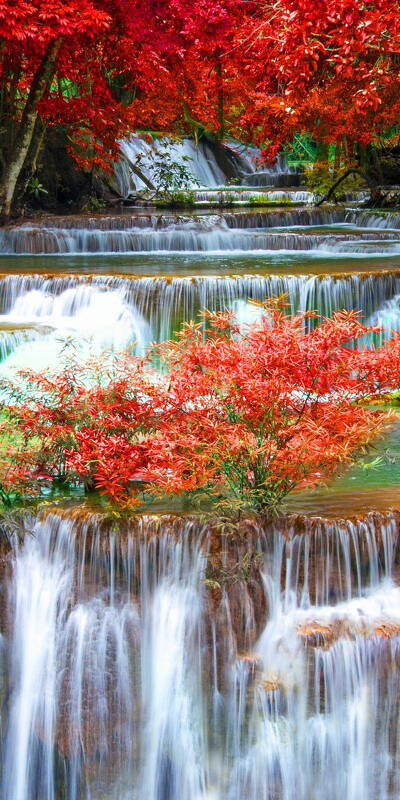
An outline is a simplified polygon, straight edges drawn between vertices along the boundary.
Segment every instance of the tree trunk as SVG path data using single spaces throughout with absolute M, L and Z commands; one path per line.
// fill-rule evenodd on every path
M 136 174 L 140 179 L 151 191 L 155 191 L 156 189 L 155 185 L 152 182 L 136 164 L 130 159 L 127 160 L 134 174 Z
M 62 39 L 58 38 L 50 42 L 34 78 L 30 90 L 24 109 L 16 138 L 8 159 L 8 163 L 3 173 L 0 188 L 0 214 L 4 217 L 10 216 L 16 185 L 30 147 L 38 114 L 37 107 L 45 92 L 50 85 L 54 75 L 55 66 Z
M 46 131 L 46 124 L 39 118 L 37 118 L 30 146 L 25 163 L 27 165 L 27 169 L 22 169 L 21 180 L 22 188 L 19 186 L 17 190 L 17 196 L 25 197 L 30 181 L 35 174 L 37 166 L 38 157 L 43 144 Z
M 326 194 L 314 205 L 317 207 L 321 205 L 330 199 L 334 193 L 335 189 L 351 174 L 356 174 L 360 176 L 366 183 L 370 188 L 371 184 L 368 174 L 362 169 L 355 167 L 351 167 L 343 173 L 333 184 L 330 188 L 327 194 Z

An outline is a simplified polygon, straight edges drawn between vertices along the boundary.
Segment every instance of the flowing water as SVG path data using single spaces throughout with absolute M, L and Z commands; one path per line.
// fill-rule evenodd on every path
M 400 591 L 398 584 L 398 515 L 376 515 L 352 522 L 292 518 L 265 528 L 252 525 L 231 540 L 190 519 L 144 518 L 120 531 L 94 518 L 84 521 L 52 513 L 45 519 L 27 520 L 23 545 L 16 538 L 3 566 L 2 703 L 2 796 L 15 800 L 78 798 L 89 800 L 189 800 L 197 799 L 316 798 L 379 800 L 397 797 L 400 787 L 398 719 L 399 715 L 399 669 Z M 234 581 L 224 583 L 223 572 L 249 561 L 249 553 L 257 559 L 251 576 L 239 571 Z M 208 590 L 210 562 L 213 566 L 213 593 Z M 215 569 L 215 556 L 220 553 L 220 574 Z
M 395 215 L 379 215 L 342 209 L 289 208 L 279 209 L 181 213 L 129 210 L 119 214 L 52 218 L 0 230 L 0 353 L 6 373 L 13 366 L 29 365 L 40 367 L 57 363 L 66 343 L 85 354 L 105 347 L 120 350 L 134 345 L 142 353 L 151 341 L 169 338 L 184 320 L 195 318 L 201 308 L 216 310 L 232 307 L 243 324 L 252 320 L 257 312 L 249 302 L 287 293 L 291 311 L 313 309 L 328 315 L 338 308 L 356 308 L 367 320 L 396 331 L 400 326 L 400 240 Z
M 400 428 L 398 422 L 377 445 L 380 460 L 369 454 L 327 486 L 293 495 L 282 518 L 264 526 L 245 520 L 233 534 L 187 516 L 144 516 L 122 523 L 73 507 L 6 524 L 0 566 L 0 678 L 1 796 L 6 800 L 294 800 L 394 800 L 400 794 L 400 585 L 399 514 L 389 509 L 400 508 Z M 195 319 L 200 309 L 234 309 L 243 327 L 260 313 L 254 302 L 285 293 L 290 311 L 314 309 L 326 316 L 341 308 L 358 309 L 366 321 L 383 326 L 383 339 L 400 329 L 400 216 L 338 207 L 316 209 L 308 205 L 312 197 L 281 158 L 270 171 L 258 166 L 257 153 L 230 143 L 243 177 L 243 188 L 228 187 L 212 152 L 187 140 L 170 151 L 176 161 L 190 155 L 195 204 L 190 212 L 128 207 L 118 213 L 43 218 L 0 230 L 0 372 L 9 378 L 19 366 L 58 367 L 72 350 L 83 358 L 106 350 L 144 352 L 149 343 L 171 337 L 184 320 Z M 141 188 L 131 163 L 151 169 L 152 155 L 136 136 L 125 142 L 117 176 L 124 197 Z
M 226 177 L 209 144 L 203 141 L 196 144 L 190 139 L 186 139 L 174 141 L 162 139 L 149 142 L 134 134 L 129 138 L 121 143 L 122 157 L 115 167 L 115 173 L 121 196 L 126 198 L 136 191 L 146 189 L 149 182 L 157 186 L 157 162 L 168 154 L 169 161 L 184 167 L 188 176 L 188 184 L 191 189 L 223 187 L 226 182 Z M 226 152 L 236 167 L 237 179 L 247 186 L 261 187 L 286 186 L 295 186 L 300 184 L 300 176 L 288 166 L 283 155 L 278 157 L 274 166 L 269 168 L 260 165 L 260 151 L 256 148 L 246 147 L 233 141 L 228 143 Z M 142 179 L 147 177 L 147 183 Z M 134 168 L 139 167 L 140 172 Z

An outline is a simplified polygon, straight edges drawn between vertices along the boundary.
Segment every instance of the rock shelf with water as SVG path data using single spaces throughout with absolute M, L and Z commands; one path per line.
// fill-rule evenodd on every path
M 316 491 L 293 495 L 286 515 L 268 523 L 249 519 L 226 529 L 193 515 L 144 515 L 122 520 L 89 511 L 75 499 L 76 509 L 60 506 L 3 526 L 8 536 L 0 560 L 1 678 L 1 793 L 5 800 L 298 800 L 394 800 L 399 796 L 400 598 L 399 511 L 400 472 L 396 461 L 369 472 L 362 464 Z M 160 341 L 173 335 L 183 320 L 194 319 L 201 308 L 233 308 L 242 326 L 256 319 L 260 311 L 251 302 L 286 293 L 289 310 L 315 310 L 326 316 L 341 308 L 358 309 L 369 322 L 383 325 L 383 338 L 400 329 L 400 215 L 341 208 L 319 208 L 285 205 L 280 208 L 195 209 L 184 213 L 135 208 L 119 213 L 44 218 L 0 230 L 0 349 L 2 377 L 10 377 L 18 366 L 58 367 L 71 350 L 82 359 L 107 347 L 117 353 L 128 347 L 142 353 L 151 340 Z M 218 201 L 218 174 L 207 175 L 200 202 Z M 400 451 L 396 425 L 381 444 L 384 450 Z M 276 192 L 278 169 L 267 177 Z M 242 189 L 242 203 L 257 189 Z M 128 195 L 132 176 L 124 172 Z M 267 179 L 254 171 L 254 183 Z M 202 161 L 198 168 L 215 169 Z
M 249 798 L 298 795 L 305 799 L 330 776 L 329 798 L 395 798 L 399 785 L 397 724 L 399 647 L 395 629 L 400 619 L 400 590 L 398 586 L 399 514 L 374 515 L 346 522 L 293 517 L 267 526 L 248 521 L 230 536 L 192 518 L 143 517 L 119 527 L 105 519 L 53 512 L 27 521 L 23 544 L 14 543 L 2 571 L 3 796 L 16 798 L 141 798 Z
M 397 218 L 393 213 L 384 218 L 375 215 L 342 210 L 323 211 L 294 209 L 286 214 L 282 212 L 239 214 L 139 214 L 99 217 L 55 217 L 33 225 L 29 222 L 0 230 L 0 254 L 11 255 L 29 254 L 34 255 L 145 253 L 205 253 L 269 251 L 312 251 L 323 254 L 338 253 L 347 254 L 389 253 L 400 254 L 400 241 L 396 226 Z

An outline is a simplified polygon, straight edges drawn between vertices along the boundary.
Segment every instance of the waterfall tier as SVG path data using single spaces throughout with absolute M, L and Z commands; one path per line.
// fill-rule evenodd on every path
M 260 164 L 260 151 L 255 148 L 250 148 L 233 141 L 218 150 L 223 156 L 223 163 L 210 144 L 203 140 L 196 144 L 193 139 L 174 140 L 165 138 L 151 142 L 133 133 L 129 139 L 123 140 L 120 145 L 122 157 L 114 168 L 121 196 L 127 198 L 133 193 L 148 189 L 149 183 L 157 186 L 157 161 L 162 160 L 167 164 L 174 163 L 184 167 L 188 178 L 188 186 L 193 189 L 197 187 L 222 187 L 233 175 L 245 185 L 258 187 L 295 186 L 299 185 L 301 176 L 288 166 L 283 155 L 278 157 L 274 166 L 269 168 Z M 224 171 L 229 163 L 229 175 Z
M 330 276 L 306 275 L 262 275 L 167 277 L 169 276 L 132 278 L 116 276 L 87 276 L 3 275 L 0 279 L 0 355 L 3 360 L 15 351 L 15 364 L 20 365 L 44 366 L 57 363 L 61 349 L 69 342 L 96 353 L 105 347 L 121 350 L 136 343 L 140 353 L 152 341 L 162 341 L 170 337 L 184 320 L 195 319 L 201 309 L 218 310 L 233 308 L 242 326 L 258 318 L 261 309 L 248 301 L 261 301 L 276 296 L 287 295 L 289 310 L 293 312 L 315 310 L 327 316 L 342 308 L 359 310 L 365 319 L 382 326 L 387 331 L 400 329 L 400 271 Z
M 314 252 L 321 255 L 340 254 L 359 255 L 378 254 L 400 254 L 400 237 L 395 228 L 378 224 L 374 230 L 374 221 L 381 222 L 373 215 L 356 215 L 352 212 L 296 209 L 286 212 L 282 211 L 216 214 L 143 214 L 90 217 L 55 218 L 33 226 L 29 223 L 0 230 L 0 254 L 98 254 L 183 253 L 294 252 Z
M 145 797 L 151 800 L 232 800 L 270 798 L 307 800 L 315 789 L 332 800 L 386 800 L 400 790 L 398 721 L 400 600 L 398 577 L 398 514 L 372 515 L 352 522 L 287 518 L 267 527 L 248 521 L 231 535 L 193 519 L 139 517 L 117 529 L 114 523 L 94 517 L 81 521 L 69 514 L 49 514 L 43 519 L 26 520 L 23 541 L 20 530 L 3 564 L 2 707 L 3 731 L 2 796 L 8 800 L 62 800 L 66 797 L 96 800 Z
M 315 492 L 294 494 L 287 508 L 314 508 L 314 516 L 289 515 L 265 524 L 252 519 L 223 528 L 195 517 L 140 516 L 130 519 L 89 514 L 85 509 L 44 511 L 42 516 L 2 520 L 0 674 L 1 796 L 6 800 L 294 800 L 394 800 L 400 795 L 400 587 L 399 512 L 371 513 L 344 520 L 345 508 L 374 508 L 377 482 L 365 478 L 378 471 L 363 471 L 363 498 L 358 495 L 360 481 L 343 475 L 315 501 Z M 147 211 L 48 218 L 0 230 L 0 376 L 12 377 L 14 366 L 59 367 L 72 346 L 75 357 L 129 348 L 141 353 L 151 341 L 169 339 L 184 320 L 195 319 L 200 308 L 234 310 L 242 327 L 260 317 L 260 307 L 250 302 L 285 294 L 290 312 L 313 310 L 328 316 L 339 308 L 359 309 L 368 322 L 383 325 L 385 338 L 400 327 L 400 216 L 334 208 L 293 207 L 311 200 L 310 193 L 214 187 L 222 180 L 216 163 L 203 146 L 193 154 L 199 183 L 193 213 Z M 298 180 L 281 160 L 271 172 L 258 168 L 249 152 L 236 152 L 245 182 L 284 186 Z M 400 469 L 392 462 L 380 508 L 397 507 Z M 120 166 L 127 196 L 134 187 L 127 160 Z M 400 452 L 398 428 L 389 431 L 391 452 Z M 259 208 L 260 202 L 281 203 L 281 208 Z M 326 519 L 328 505 L 338 518 Z M 193 143 L 176 146 L 188 153 Z

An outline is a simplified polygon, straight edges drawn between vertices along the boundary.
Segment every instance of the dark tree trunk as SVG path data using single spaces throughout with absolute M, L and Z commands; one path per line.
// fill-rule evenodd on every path
M 56 62 L 62 39 L 58 38 L 50 42 L 32 83 L 19 126 L 18 131 L 5 168 L 3 172 L 0 187 L 0 215 L 6 218 L 10 216 L 16 186 L 30 148 L 38 115 L 37 107 L 46 90 L 51 84 L 54 74 Z
M 32 178 L 36 173 L 39 154 L 42 148 L 46 131 L 46 124 L 39 118 L 37 118 L 30 146 L 26 158 L 24 167 L 21 172 L 21 179 L 17 191 L 17 196 L 22 198 L 26 193 L 30 182 Z
M 360 176 L 364 180 L 368 186 L 372 186 L 368 175 L 364 170 L 356 167 L 351 167 L 342 174 L 332 185 L 326 195 L 325 195 L 315 204 L 317 207 L 331 198 L 338 187 L 346 178 L 353 174 Z

